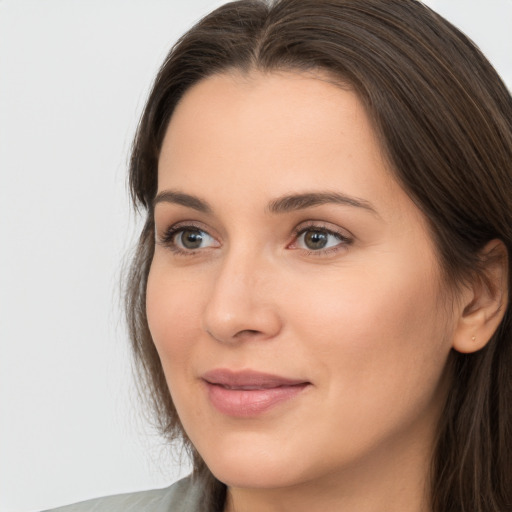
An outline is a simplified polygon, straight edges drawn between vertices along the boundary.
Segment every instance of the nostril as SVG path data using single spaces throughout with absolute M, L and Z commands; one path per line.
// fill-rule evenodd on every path
M 243 337 L 248 335 L 251 336 L 255 335 L 260 334 L 260 331 L 256 330 L 248 329 L 244 330 L 242 330 L 237 333 L 236 333 L 235 337 Z
M 229 302 L 223 302 L 224 297 L 217 296 L 215 300 L 209 302 L 204 312 L 204 317 L 202 321 L 202 329 L 213 339 L 222 343 L 231 343 L 269 339 L 274 338 L 281 330 L 281 321 L 275 307 L 253 301 L 230 300 Z

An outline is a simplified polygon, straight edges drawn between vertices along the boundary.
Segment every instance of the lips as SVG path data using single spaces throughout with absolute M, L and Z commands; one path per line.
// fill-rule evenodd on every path
M 261 414 L 283 402 L 290 400 L 303 392 L 311 383 L 301 379 L 292 379 L 275 375 L 247 370 L 248 371 L 235 372 L 225 369 L 218 369 L 203 374 L 202 378 L 205 384 L 210 402 L 221 413 L 229 416 L 242 417 L 249 417 Z

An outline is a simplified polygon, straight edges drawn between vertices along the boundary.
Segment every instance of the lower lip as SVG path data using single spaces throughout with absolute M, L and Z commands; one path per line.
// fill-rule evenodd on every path
M 213 384 L 206 382 L 209 398 L 214 407 L 220 412 L 228 416 L 241 417 L 249 417 L 256 416 L 263 413 L 277 405 L 293 398 L 300 394 L 309 384 L 307 383 L 290 386 L 283 386 L 266 389 L 247 390 L 235 389 L 228 389 L 220 385 Z

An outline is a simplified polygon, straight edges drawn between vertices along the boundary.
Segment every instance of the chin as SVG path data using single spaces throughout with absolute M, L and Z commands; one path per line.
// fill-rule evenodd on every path
M 259 489 L 267 489 L 289 487 L 297 483 L 300 479 L 296 474 L 290 474 L 289 467 L 285 468 L 282 464 L 273 465 L 267 461 L 261 461 L 253 460 L 249 462 L 239 463 L 231 463 L 228 461 L 217 462 L 211 466 L 210 470 L 217 479 L 232 488 Z
M 202 454 L 206 464 L 214 476 L 229 487 L 248 488 L 268 488 L 285 487 L 295 484 L 300 478 L 300 468 L 294 456 L 291 460 L 282 449 L 274 448 L 253 442 L 245 443 L 230 443 L 230 445 L 219 443 L 215 452 L 207 450 Z

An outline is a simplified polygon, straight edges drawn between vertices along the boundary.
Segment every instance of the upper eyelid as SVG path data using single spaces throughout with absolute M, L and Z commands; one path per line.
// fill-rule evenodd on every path
M 316 229 L 310 228 L 306 228 L 301 230 L 296 234 L 292 243 L 297 243 L 295 242 L 309 231 L 313 231 L 322 232 L 326 233 L 329 236 L 334 237 L 343 242 L 351 241 L 352 238 L 342 233 L 336 231 L 330 230 L 323 228 Z
M 293 233 L 296 236 L 309 229 L 314 229 L 323 230 L 333 234 L 341 236 L 345 238 L 354 238 L 354 235 L 347 229 L 339 226 L 330 222 L 317 220 L 308 220 L 299 224 L 294 228 Z
M 190 256 L 196 254 L 200 251 L 211 249 L 213 247 L 209 246 L 202 248 L 190 249 L 182 247 L 175 241 L 175 237 L 179 235 L 179 233 L 188 229 L 196 230 L 204 233 L 214 241 L 220 244 L 217 238 L 211 234 L 208 230 L 196 225 L 188 221 L 171 224 L 165 228 L 162 233 L 155 232 L 155 244 L 165 247 L 177 255 Z
M 323 230 L 335 236 L 338 236 L 343 239 L 348 239 L 352 240 L 354 237 L 350 231 L 335 224 L 327 221 L 310 219 L 299 223 L 293 228 L 291 233 L 294 239 L 300 236 L 301 234 L 309 229 Z M 173 236 L 182 229 L 191 228 L 203 231 L 209 236 L 219 241 L 219 237 L 215 230 L 200 221 L 186 220 L 169 224 L 159 229 L 155 221 L 155 236 L 161 240 L 166 238 L 169 233 Z
M 327 231 L 336 233 L 341 232 L 345 232 L 352 237 L 352 234 L 345 228 L 336 225 L 330 222 L 317 220 L 306 220 L 308 221 L 303 221 L 295 226 L 292 230 L 292 234 L 296 235 L 298 233 L 309 228 L 313 228 L 322 229 Z M 186 220 L 169 224 L 165 224 L 162 230 L 166 231 L 190 227 L 200 229 L 213 236 L 211 231 L 215 231 L 210 227 L 205 225 L 203 222 L 199 221 Z M 158 228 L 158 224 L 155 220 L 155 232 L 160 231 Z M 328 227 L 330 226 L 335 226 L 332 228 Z
M 303 235 L 309 231 L 323 232 L 330 236 L 338 239 L 340 243 L 337 245 L 343 244 L 352 243 L 353 239 L 352 237 L 340 232 L 325 228 L 318 227 L 312 226 L 310 227 L 302 228 L 294 235 L 294 239 L 291 244 L 287 246 L 290 247 L 298 243 L 298 241 Z M 315 252 L 322 252 L 322 249 L 320 249 Z
M 156 234 L 160 232 L 164 233 L 164 234 L 170 231 L 176 231 L 180 229 L 193 228 L 207 233 L 211 236 L 215 236 L 211 234 L 211 228 L 207 227 L 203 223 L 199 221 L 186 220 L 170 223 L 164 223 L 160 226 L 158 226 L 158 222 L 155 221 L 155 232 Z

